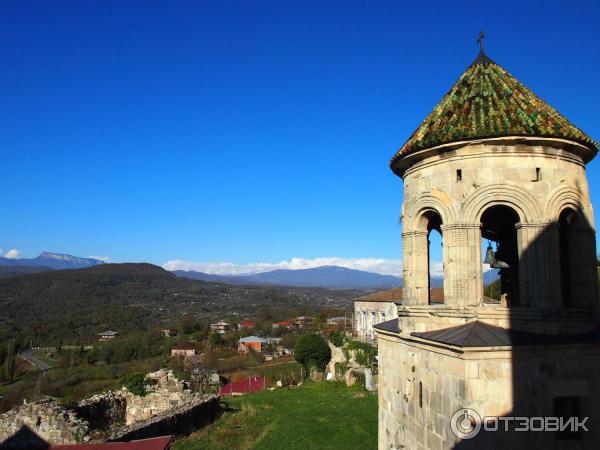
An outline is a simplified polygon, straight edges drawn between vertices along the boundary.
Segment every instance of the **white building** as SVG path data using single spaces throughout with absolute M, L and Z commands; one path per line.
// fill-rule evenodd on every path
M 402 287 L 388 290 L 374 293 L 358 298 L 354 302 L 354 326 L 353 331 L 355 336 L 360 339 L 367 341 L 375 342 L 376 338 L 373 326 L 399 317 L 397 308 L 402 302 Z M 430 301 L 435 304 L 444 302 L 444 293 L 443 288 L 430 288 Z
M 231 331 L 231 325 L 228 323 L 223 321 L 219 321 L 219 322 L 211 324 L 210 327 L 211 329 L 214 333 L 223 335 L 226 334 Z
M 358 298 L 354 301 L 354 318 L 353 333 L 358 339 L 375 342 L 375 335 L 373 325 L 387 321 L 398 317 L 397 312 L 397 305 L 402 301 L 402 288 L 398 288 L 385 291 L 379 292 Z

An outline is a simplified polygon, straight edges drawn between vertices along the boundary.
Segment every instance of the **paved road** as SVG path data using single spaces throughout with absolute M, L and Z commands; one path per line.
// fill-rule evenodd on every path
M 51 366 L 35 357 L 29 349 L 28 351 L 24 351 L 19 354 L 20 357 L 38 368 L 42 371 L 46 371 L 52 368 L 51 367 Z

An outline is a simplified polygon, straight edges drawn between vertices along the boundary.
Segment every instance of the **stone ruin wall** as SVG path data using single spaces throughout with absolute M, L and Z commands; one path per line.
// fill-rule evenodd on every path
M 24 426 L 28 428 L 45 440 L 54 444 L 69 444 L 89 441 L 89 435 L 90 427 L 87 421 L 77 416 L 76 412 L 63 408 L 55 400 L 41 400 L 36 402 L 26 403 L 20 406 L 0 415 L 0 443 L 11 437 Z
M 172 371 L 163 369 L 145 376 L 151 383 L 148 387 L 150 392 L 144 397 L 134 395 L 125 388 L 96 395 L 81 401 L 71 410 L 65 409 L 54 400 L 48 399 L 22 405 L 0 415 L 0 444 L 22 428 L 26 426 L 39 436 L 52 444 L 69 444 L 83 442 L 99 442 L 146 438 L 168 434 L 186 434 L 215 420 L 219 405 L 219 397 L 215 395 L 207 395 L 192 393 L 186 383 L 174 377 Z
M 160 414 L 165 411 L 191 404 L 195 404 L 198 400 L 202 400 L 207 396 L 193 393 L 185 382 L 177 379 L 171 371 L 160 370 L 149 374 L 145 377 L 155 384 L 146 396 L 136 396 L 127 391 L 123 394 L 127 405 L 125 415 L 125 421 L 126 425 L 131 425 L 138 422 L 148 420 L 155 416 Z

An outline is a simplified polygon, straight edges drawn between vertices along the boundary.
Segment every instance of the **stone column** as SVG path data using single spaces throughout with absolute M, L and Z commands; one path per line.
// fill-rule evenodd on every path
M 427 231 L 408 231 L 402 233 L 403 243 L 403 280 L 404 284 L 403 293 L 403 303 L 408 306 L 415 305 L 427 305 L 429 299 L 428 245 L 428 235 Z
M 468 306 L 476 306 L 481 303 L 483 294 L 482 285 L 481 229 L 480 224 L 455 223 L 441 226 L 443 236 L 444 256 L 444 305 L 455 307 Z
M 560 261 L 559 250 L 559 236 L 557 224 L 545 222 L 521 223 L 516 224 L 519 260 L 519 289 L 520 305 L 524 307 L 552 308 L 561 307 Z

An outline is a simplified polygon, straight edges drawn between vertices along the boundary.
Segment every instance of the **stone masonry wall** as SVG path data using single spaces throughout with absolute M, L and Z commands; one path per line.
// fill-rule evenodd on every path
M 520 216 L 517 228 L 520 263 L 519 289 L 521 298 L 527 306 L 551 309 L 561 306 L 561 282 L 558 252 L 558 229 L 555 225 L 561 212 L 568 207 L 578 212 L 584 224 L 578 232 L 577 245 L 573 247 L 572 296 L 575 307 L 588 307 L 597 301 L 597 279 L 595 271 L 594 221 L 584 163 L 571 153 L 553 147 L 521 143 L 513 145 L 500 145 L 489 143 L 473 143 L 453 151 L 426 158 L 410 167 L 404 175 L 403 232 L 403 274 L 404 282 L 403 301 L 405 305 L 426 305 L 428 301 L 427 238 L 427 221 L 424 214 L 434 211 L 442 218 L 444 278 L 444 296 L 446 306 L 479 306 L 483 299 L 481 237 L 481 215 L 489 206 L 502 205 L 511 207 Z
M 171 370 L 160 370 L 146 375 L 146 379 L 156 384 L 150 387 L 150 392 L 145 396 L 136 396 L 127 391 L 123 392 L 127 404 L 125 416 L 125 423 L 128 425 L 138 422 L 147 420 L 166 411 L 186 404 L 195 402 L 198 398 L 205 398 L 200 395 L 192 394 L 186 383 L 175 378 Z
M 148 438 L 166 435 L 185 435 L 211 423 L 216 419 L 219 408 L 219 396 L 215 395 L 205 395 L 201 396 L 197 396 L 194 400 L 172 409 L 143 422 L 138 422 L 132 425 L 125 426 L 113 432 L 107 439 L 108 442 L 125 441 Z
M 53 444 L 71 444 L 88 441 L 90 428 L 88 422 L 78 417 L 75 411 L 65 409 L 53 400 L 43 400 L 31 403 L 26 403 L 5 413 L 0 415 L 0 444 L 20 430 L 24 425 L 43 439 Z
M 125 388 L 96 395 L 82 401 L 72 410 L 63 409 L 55 400 L 45 400 L 28 403 L 0 415 L 0 444 L 26 426 L 43 439 L 55 445 L 83 442 L 97 442 L 138 439 L 168 434 L 185 434 L 215 420 L 219 404 L 219 396 L 192 393 L 186 383 L 175 378 L 170 370 L 162 369 L 147 375 L 149 393 L 145 396 L 136 396 Z
M 581 415 L 593 419 L 600 416 L 600 380 L 594 375 L 600 372 L 600 350 L 596 346 L 564 345 L 505 349 L 469 350 L 462 352 L 415 342 L 398 335 L 392 336 L 379 334 L 380 371 L 379 376 L 379 449 L 448 450 L 455 448 L 465 449 L 538 448 L 561 450 L 568 448 L 564 441 L 556 440 L 554 433 L 509 433 L 501 438 L 496 434 L 484 433 L 471 441 L 461 441 L 452 434 L 449 421 L 455 412 L 463 408 L 471 408 L 482 416 L 554 416 L 553 402 L 555 397 L 576 396 L 581 398 Z M 591 423 L 590 431 L 581 435 L 581 448 L 594 448 L 600 440 L 600 429 Z
M 120 391 L 115 392 L 110 391 L 103 394 L 95 395 L 87 399 L 82 400 L 76 407 L 75 410 L 80 417 L 88 421 L 91 427 L 95 430 L 105 430 L 117 423 L 124 423 L 127 404 L 126 396 Z

